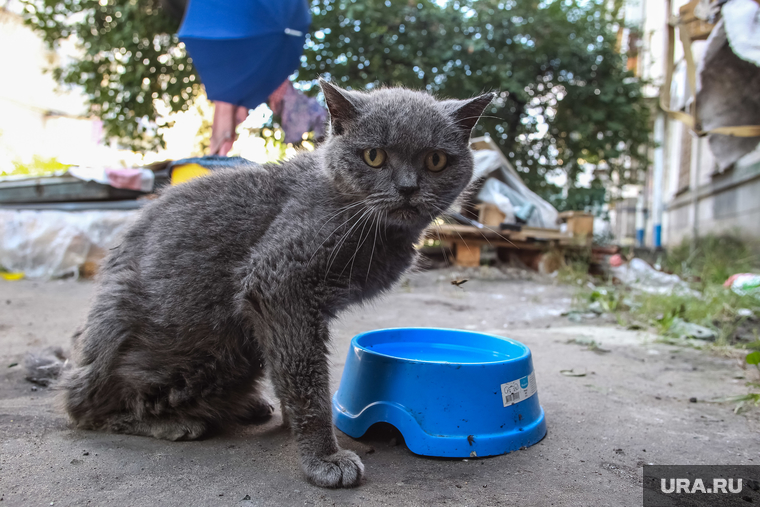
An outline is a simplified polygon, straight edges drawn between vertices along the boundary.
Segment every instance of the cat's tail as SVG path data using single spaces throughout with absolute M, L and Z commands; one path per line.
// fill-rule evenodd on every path
M 63 372 L 71 367 L 71 362 L 61 347 L 48 347 L 39 351 L 27 353 L 24 360 L 24 366 L 26 370 L 26 379 L 31 382 L 46 387 L 56 382 Z

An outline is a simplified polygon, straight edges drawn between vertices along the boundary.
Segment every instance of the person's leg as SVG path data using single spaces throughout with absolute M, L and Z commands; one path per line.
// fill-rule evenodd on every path
M 246 119 L 248 114 L 248 108 L 220 101 L 215 101 L 214 113 L 209 151 L 211 155 L 226 155 L 231 149 L 236 137 L 236 127 Z

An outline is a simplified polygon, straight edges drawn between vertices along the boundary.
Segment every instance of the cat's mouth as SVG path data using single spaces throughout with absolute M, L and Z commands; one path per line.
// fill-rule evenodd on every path
M 410 220 L 419 218 L 420 214 L 420 211 L 418 207 L 410 204 L 404 204 L 392 210 L 390 213 L 393 217 L 402 219 L 403 220 Z

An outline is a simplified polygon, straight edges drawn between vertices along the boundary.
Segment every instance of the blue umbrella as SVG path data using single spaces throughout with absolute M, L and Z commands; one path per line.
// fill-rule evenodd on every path
M 254 108 L 266 101 L 268 97 L 299 65 L 307 32 L 311 19 L 307 0 L 190 0 L 179 34 L 200 74 L 209 99 Z

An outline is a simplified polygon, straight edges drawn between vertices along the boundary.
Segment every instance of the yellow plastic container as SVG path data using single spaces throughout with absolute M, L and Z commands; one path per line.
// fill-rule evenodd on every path
M 25 275 L 23 272 L 0 272 L 0 278 L 10 281 L 15 281 L 23 279 Z
M 198 164 L 192 163 L 176 166 L 172 169 L 171 180 L 171 185 L 174 186 L 185 182 L 195 178 L 204 176 L 212 172 Z

